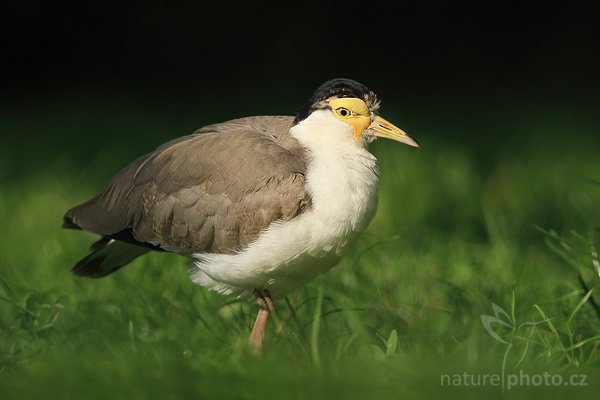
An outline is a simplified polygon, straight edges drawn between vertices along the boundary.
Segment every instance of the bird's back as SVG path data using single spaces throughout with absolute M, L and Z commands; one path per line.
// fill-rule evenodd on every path
M 98 196 L 66 212 L 64 226 L 82 229 L 102 235 L 105 243 L 110 239 L 153 248 L 188 253 L 233 253 L 243 249 L 274 221 L 293 219 L 310 206 L 311 200 L 305 189 L 306 158 L 298 141 L 288 133 L 294 118 L 282 116 L 265 116 L 244 118 L 207 126 L 190 135 L 176 139 L 159 147 L 153 152 L 139 158 L 112 178 Z

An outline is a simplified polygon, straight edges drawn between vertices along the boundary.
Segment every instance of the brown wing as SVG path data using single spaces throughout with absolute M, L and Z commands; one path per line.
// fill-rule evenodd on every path
M 105 236 L 123 240 L 133 239 L 141 244 L 158 246 L 164 249 L 185 252 L 231 253 L 244 248 L 274 221 L 293 219 L 310 206 L 310 198 L 305 189 L 306 160 L 297 141 L 288 133 L 293 117 L 250 117 L 205 127 L 193 134 L 164 144 L 155 151 L 136 160 L 113 178 L 99 195 L 87 202 L 68 211 L 64 218 L 67 226 L 80 228 Z

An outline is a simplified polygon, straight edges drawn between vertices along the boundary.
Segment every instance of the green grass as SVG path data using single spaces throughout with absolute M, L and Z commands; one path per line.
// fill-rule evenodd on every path
M 0 243 L 0 399 L 46 398 L 217 398 L 353 398 L 506 397 L 557 396 L 593 397 L 600 384 L 600 344 L 599 283 L 600 169 L 596 122 L 572 113 L 525 113 L 485 110 L 470 120 L 439 113 L 437 121 L 415 112 L 407 128 L 423 145 L 416 151 L 395 144 L 378 142 L 373 148 L 381 163 L 381 190 L 378 214 L 361 239 L 337 267 L 278 304 L 279 319 L 270 321 L 264 358 L 256 359 L 245 346 L 258 307 L 196 287 L 188 278 L 185 258 L 170 254 L 149 254 L 112 276 L 97 281 L 73 277 L 68 270 L 93 240 L 93 235 L 59 229 L 63 211 L 94 194 L 111 174 L 138 154 L 206 122 L 169 110 L 130 108 L 124 106 L 93 113 L 87 105 L 4 114 L 0 122 L 3 133 L 13 133 L 12 146 L 0 149 L 0 220 L 4 231 Z M 441 386 L 441 374 L 498 374 L 507 373 L 586 375 L 586 387 L 559 386 L 515 387 L 509 390 L 496 386 Z M 490 325 L 505 343 L 496 340 L 486 331 L 481 317 L 503 321 Z M 482 134 L 464 133 L 464 127 Z

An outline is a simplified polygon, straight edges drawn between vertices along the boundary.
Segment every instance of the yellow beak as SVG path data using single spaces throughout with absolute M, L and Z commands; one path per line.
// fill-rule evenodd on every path
M 410 137 L 402 130 L 394 125 L 378 115 L 372 122 L 367 129 L 374 131 L 376 137 L 386 138 L 394 140 L 408 145 L 414 147 L 419 147 L 418 143 Z

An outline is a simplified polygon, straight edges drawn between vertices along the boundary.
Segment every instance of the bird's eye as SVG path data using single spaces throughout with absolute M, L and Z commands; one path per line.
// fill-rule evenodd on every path
M 346 108 L 342 107 L 340 107 L 336 109 L 337 114 L 343 117 L 347 117 L 351 115 L 351 111 Z

